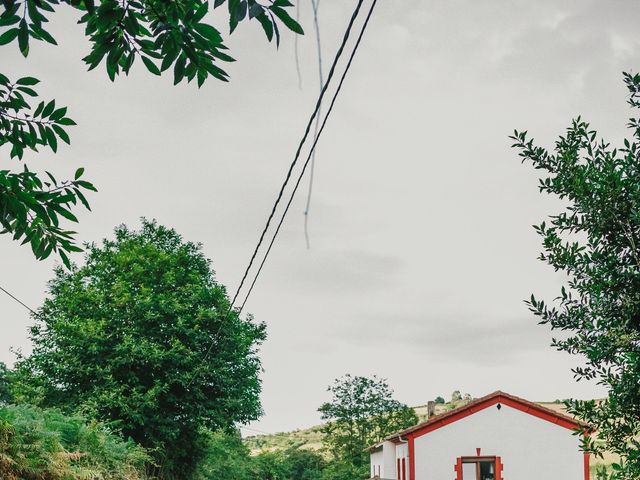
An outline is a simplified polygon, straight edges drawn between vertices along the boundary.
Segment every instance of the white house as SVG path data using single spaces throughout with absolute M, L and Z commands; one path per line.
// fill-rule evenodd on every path
M 371 472 L 372 478 L 395 480 L 589 480 L 589 456 L 580 450 L 582 435 L 588 435 L 591 429 L 587 424 L 534 403 L 503 392 L 498 391 L 453 410 L 433 417 L 424 422 L 389 437 L 382 442 L 370 448 Z

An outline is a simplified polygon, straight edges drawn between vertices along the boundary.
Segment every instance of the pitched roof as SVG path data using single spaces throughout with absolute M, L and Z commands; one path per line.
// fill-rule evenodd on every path
M 571 430 L 581 430 L 587 432 L 594 430 L 589 424 L 522 398 L 501 391 L 497 391 L 442 414 L 438 415 L 386 438 L 385 441 L 404 441 L 401 437 L 412 436 L 419 436 L 454 422 L 472 414 L 496 404 L 503 404 L 521 411 Z

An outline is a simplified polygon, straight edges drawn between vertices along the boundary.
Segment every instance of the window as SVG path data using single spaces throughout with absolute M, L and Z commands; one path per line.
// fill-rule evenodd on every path
M 397 458 L 397 480 L 402 480 L 401 477 L 401 462 L 400 458 Z
M 456 472 L 458 473 L 457 480 L 501 480 L 501 468 L 500 457 L 493 457 L 480 456 L 476 457 L 461 457 L 457 459 Z
M 406 480 L 406 459 L 404 458 L 402 458 L 402 480 Z

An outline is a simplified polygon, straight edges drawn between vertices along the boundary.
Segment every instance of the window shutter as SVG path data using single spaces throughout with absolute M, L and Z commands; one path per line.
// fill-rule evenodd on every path
M 463 480 L 462 473 L 462 459 L 460 456 L 457 460 L 455 467 L 454 465 L 454 470 L 456 473 L 456 480 Z
M 495 471 L 496 469 L 495 476 L 495 480 L 503 480 L 502 474 L 503 468 L 502 462 L 501 461 L 501 457 L 497 456 L 499 457 L 496 457 Z

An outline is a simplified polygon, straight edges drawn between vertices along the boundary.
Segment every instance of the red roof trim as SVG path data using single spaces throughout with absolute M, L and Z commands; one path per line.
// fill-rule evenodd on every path
M 572 430 L 580 430 L 587 432 L 592 430 L 591 426 L 581 421 L 521 398 L 502 392 L 498 391 L 483 397 L 472 401 L 465 405 L 434 417 L 422 423 L 398 433 L 387 439 L 391 440 L 403 436 L 412 439 L 430 432 L 466 417 L 499 403 L 529 414 L 557 425 Z

